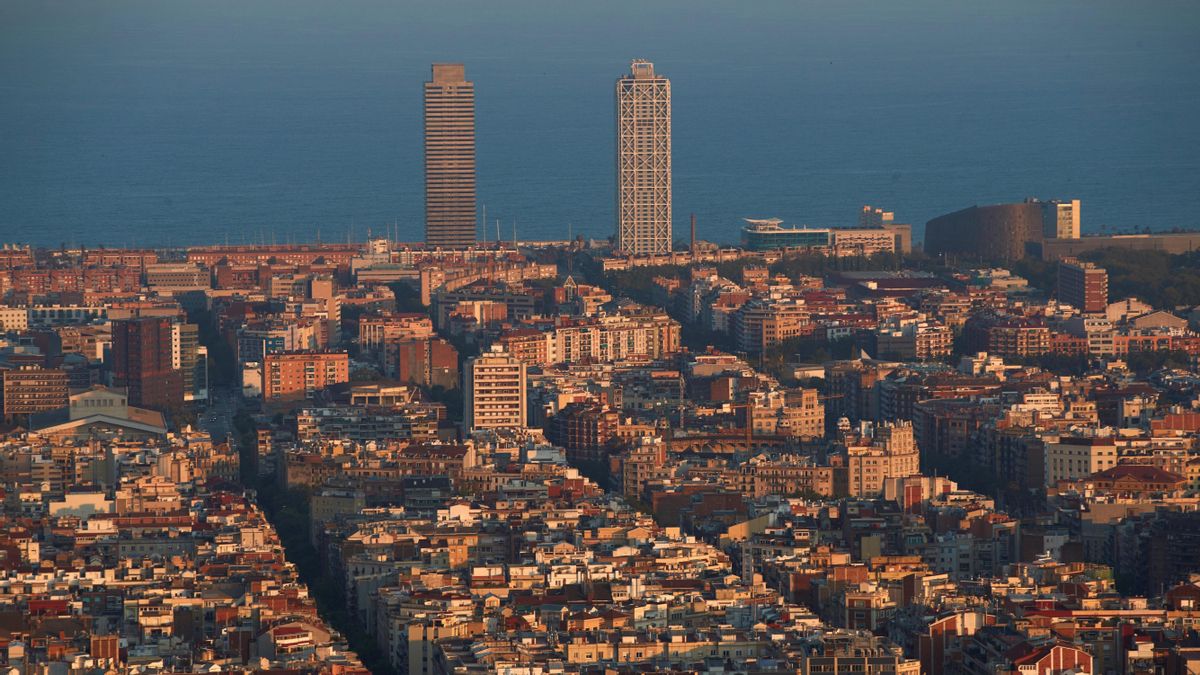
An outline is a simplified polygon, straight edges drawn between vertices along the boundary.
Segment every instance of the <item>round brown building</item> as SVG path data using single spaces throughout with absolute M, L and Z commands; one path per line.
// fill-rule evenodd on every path
M 984 259 L 1015 260 L 1024 257 L 1029 244 L 1042 242 L 1043 232 L 1042 205 L 1037 202 L 1018 203 L 971 207 L 932 219 L 926 224 L 925 237 L 925 251 L 930 255 L 953 254 L 975 256 Z

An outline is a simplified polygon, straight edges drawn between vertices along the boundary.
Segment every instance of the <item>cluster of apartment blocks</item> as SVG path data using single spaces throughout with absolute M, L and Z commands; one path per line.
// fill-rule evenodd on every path
M 4 667 L 25 672 L 169 672 L 185 670 L 248 672 L 261 669 L 346 675 L 367 672 L 341 636 L 324 622 L 264 514 L 237 488 L 239 461 L 238 450 L 196 431 L 170 433 L 146 424 L 145 412 L 110 405 L 117 395 L 98 389 L 73 402 L 73 423 L 7 435 L 0 444 L 0 479 L 5 493 L 0 509 L 6 558 L 0 578 L 0 610 L 7 616 L 0 659 Z
M 205 311 L 234 354 L 244 395 L 284 403 L 309 398 L 350 379 L 350 356 L 338 349 L 343 345 L 342 306 L 361 307 L 362 344 L 385 376 L 420 386 L 455 388 L 462 384 L 456 348 L 433 334 L 433 327 L 483 340 L 504 330 L 556 322 L 555 313 L 564 307 L 581 317 L 552 332 L 548 358 L 585 360 L 672 352 L 678 348 L 678 324 L 666 317 L 626 312 L 604 317 L 599 308 L 612 298 L 594 287 L 566 283 L 547 299 L 521 282 L 555 273 L 553 265 L 495 265 L 496 255 L 506 256 L 510 263 L 522 257 L 514 251 L 425 251 L 374 240 L 363 246 L 328 245 L 197 248 L 187 251 L 187 262 L 161 262 L 155 252 L 53 252 L 48 259 L 14 254 L 6 271 L 53 269 L 129 269 L 141 276 L 128 290 L 94 289 L 77 284 L 62 291 L 20 290 L 9 292 L 2 317 L 5 332 L 18 334 L 21 374 L 10 376 L 12 416 L 60 408 L 68 390 L 60 386 L 54 352 L 60 339 L 69 353 L 67 377 L 72 389 L 99 383 L 128 388 L 133 404 L 163 410 L 207 396 L 206 347 L 198 344 L 198 326 L 186 322 L 190 312 Z M 354 272 L 371 269 L 380 260 L 419 273 L 420 290 L 434 304 L 434 323 L 397 315 L 389 310 L 392 294 L 373 280 L 356 286 Z M 37 375 L 23 353 L 44 354 Z M 60 300 L 81 295 L 88 304 L 63 304 Z M 166 331 L 158 317 L 171 318 L 171 336 Z
M 83 312 L 55 316 L 54 323 L 6 324 L 0 333 L 0 401 L 6 421 L 28 423 L 32 416 L 65 408 L 69 394 L 101 383 L 126 388 L 133 404 L 167 411 L 208 397 L 207 348 L 199 342 L 199 326 L 189 323 L 179 305 L 139 303 L 135 306 L 109 307 L 109 318 L 96 318 L 96 314 Z
M 320 477 L 313 495 L 314 537 L 332 573 L 346 584 L 347 607 L 399 671 L 452 673 L 520 667 L 582 672 L 608 664 L 704 671 L 721 662 L 747 667 L 767 661 L 771 671 L 838 663 L 851 669 L 871 662 L 892 672 L 918 673 L 920 664 L 887 642 L 861 631 L 828 631 L 806 608 L 785 603 L 777 592 L 729 573 L 731 560 L 722 549 L 659 523 L 609 496 L 568 464 L 562 451 L 523 431 L 479 433 L 459 449 L 429 445 L 411 449 L 412 458 L 392 472 L 382 469 L 398 460 L 395 452 L 358 446 L 347 452 L 355 458 L 338 472 Z M 313 475 L 288 472 L 288 481 L 313 479 Z M 354 474 L 378 462 L 380 471 Z M 440 476 L 420 473 L 439 469 Z
M 741 268 L 738 282 L 719 276 L 713 267 L 691 267 L 688 278 L 657 277 L 654 281 L 659 303 L 671 308 L 689 324 L 729 336 L 739 351 L 756 354 L 786 341 L 806 338 L 824 341 L 853 337 L 871 352 L 916 360 L 934 360 L 950 354 L 954 330 L 913 300 L 942 285 L 940 280 L 926 276 L 905 276 L 889 274 L 837 274 L 825 280 L 812 277 L 791 278 L 770 274 L 767 267 L 748 265 Z
M 628 570 L 679 560 L 691 580 L 712 568 L 711 594 L 722 611 L 713 633 L 592 636 L 613 617 L 583 615 L 583 645 L 570 656 L 582 669 L 616 655 L 693 669 L 698 656 L 765 660 L 840 658 L 836 639 L 808 650 L 812 630 L 766 634 L 770 642 L 795 645 L 795 652 L 746 647 L 761 636 L 757 580 L 784 599 L 783 583 L 804 606 L 779 617 L 815 611 L 817 624 L 878 631 L 902 621 L 901 607 L 913 597 L 930 598 L 938 616 L 977 594 L 979 576 L 1020 587 L 1040 552 L 1115 567 L 1121 575 L 1145 565 L 1165 588 L 1186 577 L 1190 547 L 1187 410 L 1162 415 L 1152 388 L 1116 367 L 1087 378 L 1062 380 L 987 357 L 970 357 L 958 368 L 859 360 L 822 367 L 823 397 L 810 387 L 785 387 L 730 354 L 680 354 L 677 323 L 666 313 L 612 301 L 604 290 L 568 282 L 546 292 L 488 278 L 432 292 L 432 318 L 393 313 L 391 293 L 355 286 L 339 272 L 336 307 L 356 304 L 366 311 L 355 322 L 331 322 L 307 272 L 298 279 L 270 281 L 278 297 L 258 287 L 206 291 L 216 329 L 241 359 L 281 359 L 296 369 L 281 397 L 305 398 L 294 418 L 293 445 L 265 438 L 258 469 L 274 471 L 284 484 L 313 487 L 314 536 L 331 568 L 356 580 L 347 601 L 365 625 L 380 625 L 379 584 L 415 585 L 421 591 L 466 586 L 473 619 L 496 607 L 495 623 L 469 635 L 441 635 L 421 621 L 419 642 L 404 642 L 413 618 L 403 599 L 383 630 L 399 665 L 420 650 L 423 664 L 449 672 L 479 666 L 479 657 L 562 661 L 563 636 L 549 613 L 531 622 L 526 607 L 556 603 L 496 600 L 526 556 L 508 552 L 526 545 L 492 523 L 539 509 L 578 517 L 563 505 L 579 503 L 587 516 L 629 509 L 596 494 L 597 488 L 568 465 L 604 469 L 669 532 L 664 541 L 635 535 Z M 802 297 L 812 340 L 852 337 L 880 356 L 937 359 L 935 335 L 964 328 L 974 315 L 1048 308 L 1020 295 L 1016 279 L 983 274 L 963 282 L 910 275 L 781 280 L 750 266 L 735 291 L 708 273 L 723 300 L 710 304 L 707 293 L 684 293 L 680 278 L 659 284 L 670 311 L 690 321 L 742 293 L 782 307 Z M 348 407 L 328 385 L 344 384 L 350 356 L 332 351 L 358 324 L 360 357 L 409 373 L 409 384 L 432 386 L 435 377 L 453 381 L 438 332 L 499 346 L 464 366 L 469 413 L 487 403 L 492 424 L 466 424 L 482 435 L 463 442 L 445 426 L 445 410 L 393 389 L 352 390 Z M 959 433 L 967 411 L 1006 407 L 985 457 L 1011 476 L 1036 477 L 1064 507 L 1027 521 L 996 512 L 988 498 L 918 474 L 920 459 L 947 455 L 975 462 L 980 435 Z M 1065 633 L 1042 643 L 1018 611 L 994 597 L 983 612 L 999 615 L 1001 630 L 977 632 L 959 653 L 979 671 L 1012 661 L 1095 657 L 1094 649 Z M 793 533 L 796 514 L 809 514 L 818 533 L 808 560 L 767 562 L 777 528 Z M 588 602 L 604 572 L 547 559 L 546 569 L 516 571 L 517 580 L 541 574 L 547 588 L 565 588 L 574 577 Z M 729 325 L 747 346 L 770 347 L 791 332 L 787 322 L 745 311 Z M 1137 612 L 1137 600 L 1112 598 L 1099 567 L 1064 570 L 1069 588 L 1099 580 L 1082 609 Z M 903 657 L 888 643 L 853 634 L 871 654 L 912 670 L 925 638 L 896 635 Z M 402 523 L 369 526 L 351 546 L 371 547 L 371 554 L 341 563 L 342 530 L 323 530 L 359 516 Z M 571 556 L 581 545 L 556 519 L 549 530 L 554 554 Z M 729 609 L 729 572 L 749 573 L 747 607 Z M 660 646 L 673 641 L 712 650 L 713 636 L 740 644 L 728 656 Z M 463 516 L 482 505 L 453 501 L 463 492 L 505 504 L 500 512 Z M 1134 439 L 1131 428 L 1173 429 L 1110 451 L 1105 438 Z M 1122 323 L 1168 321 L 1127 303 Z M 942 422 L 930 399 L 963 399 Z M 1122 431 L 1081 433 L 1072 426 L 1101 427 L 1114 414 Z M 546 634 L 512 640 L 523 620 Z M 995 644 L 1026 644 L 1025 653 L 1010 657 Z M 743 556 L 743 540 L 762 540 L 764 550 Z M 1057 439 L 1037 429 L 1059 414 Z M 1143 653 L 1123 638 L 1117 659 Z M 474 398 L 476 373 L 495 378 Z M 1138 618 L 1132 629 L 1153 635 L 1154 622 Z M 552 446 L 522 427 L 544 425 Z M 913 325 L 911 343 L 886 342 Z M 804 497 L 827 496 L 812 514 Z M 1169 599 L 1146 600 L 1148 617 Z M 49 470 L 45 460 L 28 463 L 29 472 Z M 903 595 L 919 577 L 923 595 Z M 486 656 L 463 645 L 490 644 Z M 1120 516 L 1079 517 L 1090 510 Z M 375 553 L 401 560 L 388 567 Z M 647 581 L 633 572 L 629 586 Z M 950 588 L 940 597 L 927 588 Z
M 563 510 L 562 494 L 589 491 L 567 462 L 583 466 L 608 463 L 634 502 L 645 504 L 658 527 L 676 527 L 754 564 L 741 572 L 810 611 L 816 625 L 887 633 L 908 658 L 889 667 L 930 670 L 965 661 L 969 672 L 1021 672 L 1023 666 L 1047 668 L 1065 661 L 1088 673 L 1097 663 L 1184 663 L 1189 656 L 1172 631 L 1194 619 L 1183 604 L 1190 582 L 1153 601 L 1113 595 L 1113 567 L 1122 575 L 1152 564 L 1164 587 L 1186 578 L 1194 539 L 1173 517 L 1194 524 L 1187 496 L 1186 480 L 1145 470 L 1150 463 L 1119 462 L 1115 452 L 1080 449 L 1100 444 L 1063 440 L 1047 456 L 1068 475 L 1048 474 L 1058 500 L 1087 499 L 1094 510 L 1112 502 L 1123 515 L 1137 502 L 1138 521 L 1109 516 L 1107 535 L 1095 522 L 1064 519 L 1022 521 L 996 511 L 992 499 L 919 472 L 918 437 L 937 453 L 942 439 L 925 437 L 927 418 L 916 424 L 839 425 L 833 446 L 789 432 L 784 420 L 809 416 L 821 403 L 812 395 L 771 396 L 772 383 L 732 356 L 696 354 L 694 363 L 676 363 L 673 405 L 697 390 L 716 397 L 741 392 L 747 403 L 704 406 L 685 411 L 684 429 L 711 429 L 708 435 L 675 434 L 626 405 L 621 373 L 669 373 L 670 362 L 549 368 L 528 383 L 546 415 L 547 436 L 562 448 L 543 445 L 516 425 L 490 430 L 457 448 L 428 444 L 403 448 L 292 451 L 283 462 L 288 480 L 323 487 L 314 498 L 314 510 L 324 518 L 367 522 L 368 552 L 348 562 L 331 553 L 328 562 L 356 588 L 352 607 L 397 663 L 456 672 L 486 665 L 550 661 L 586 664 L 618 656 L 687 668 L 683 659 L 710 647 L 702 638 L 692 653 L 688 637 L 599 636 L 595 632 L 612 624 L 604 609 L 577 617 L 587 632 L 571 651 L 546 616 L 547 636 L 516 640 L 497 634 L 490 623 L 458 620 L 505 587 L 512 595 L 543 574 L 549 588 L 570 588 L 572 579 L 582 579 L 578 602 L 592 602 L 596 579 L 608 580 L 600 567 L 572 573 L 556 563 L 539 572 L 496 562 L 510 546 L 503 530 L 462 531 L 452 507 L 434 518 L 446 528 L 436 534 L 393 524 L 457 492 L 493 491 L 506 513 L 533 511 L 530 499 L 551 498 L 556 514 L 577 522 L 575 513 Z M 928 399 L 1006 382 L 1024 397 L 1024 405 L 1047 405 L 1048 397 L 1035 388 L 1056 378 L 984 355 L 965 359 L 958 369 L 899 366 L 873 379 L 865 374 L 888 364 L 859 361 L 831 365 L 825 375 L 839 419 L 904 418 Z M 398 573 L 398 592 L 378 553 L 393 550 L 401 531 L 432 564 L 469 567 L 450 577 Z M 1052 599 L 1073 617 L 1047 640 L 1036 619 Z M 412 613 L 410 598 L 429 599 L 430 580 L 443 592 L 432 603 L 438 614 Z M 1100 641 L 1086 628 L 1115 615 L 1125 623 Z M 812 496 L 824 489 L 845 499 L 814 505 L 790 494 Z M 916 602 L 939 617 L 930 625 L 904 609 Z M 497 626 L 542 628 L 526 614 L 514 625 L 502 611 Z M 347 530 L 313 537 L 335 550 Z M 517 369 L 521 361 L 500 352 L 483 356 Z M 732 621 L 720 628 L 723 640 L 742 641 Z M 963 632 L 948 641 L 941 631 L 961 620 Z M 791 404 L 793 411 L 771 414 L 771 399 Z M 381 510 L 402 494 L 405 512 Z M 468 644 L 488 644 L 487 657 L 463 647 Z M 1087 406 L 1073 406 L 1074 423 L 1083 422 Z M 674 652 L 660 644 L 673 638 L 685 644 Z M 464 579 L 462 593 L 445 592 L 457 579 Z M 498 517 L 480 514 L 469 521 L 489 524 Z M 744 649 L 742 655 L 762 659 L 764 652 Z M 1143 527 L 1163 535 L 1138 536 Z M 407 560 L 391 568 L 411 570 Z M 640 646 L 624 651 L 616 643 Z
M 827 364 L 825 375 L 833 413 L 855 420 L 912 419 L 918 444 L 926 455 L 967 462 L 995 477 L 999 484 L 1021 490 L 1053 488 L 1061 481 L 1083 479 L 1119 464 L 1152 465 L 1175 474 L 1181 484 L 1195 485 L 1200 476 L 1200 464 L 1190 450 L 1196 427 L 1191 409 L 1161 406 L 1161 391 L 1136 380 L 1129 371 L 1113 369 L 1082 377 L 1059 376 L 1034 368 L 1006 365 L 1002 358 L 983 353 L 962 359 L 959 367 L 918 368 L 899 363 L 850 361 Z
M 1110 565 L 1061 561 L 1079 556 L 1070 524 L 1025 522 L 997 512 L 991 499 L 896 463 L 878 491 L 831 502 L 787 496 L 788 484 L 762 471 L 767 487 L 736 502 L 713 498 L 714 465 L 697 460 L 696 451 L 748 455 L 761 464 L 772 461 L 751 440 L 670 439 L 689 460 L 675 465 L 683 499 L 658 498 L 651 519 L 605 496 L 566 461 L 572 450 L 546 445 L 534 431 L 484 431 L 459 447 L 425 444 L 404 450 L 364 446 L 302 450 L 330 458 L 338 468 L 318 474 L 291 471 L 300 461 L 288 460 L 287 481 L 313 486 L 314 535 L 329 568 L 346 582 L 347 607 L 398 668 L 414 672 L 465 672 L 535 664 L 571 672 L 613 663 L 691 670 L 711 669 L 718 661 L 767 672 L 944 672 L 954 664 L 965 672 L 1021 672 L 1070 663 L 1080 672 L 1100 672 L 1150 663 L 1182 665 L 1191 657 L 1174 632 L 1197 618 L 1194 598 L 1200 588 L 1187 581 L 1154 601 L 1115 595 Z M 885 425 L 870 432 L 899 459 L 915 451 L 911 425 Z M 867 427 L 842 437 L 862 447 Z M 1042 616 L 1055 616 L 1055 627 L 1047 634 Z
M 744 265 L 736 282 L 718 275 L 714 267 L 691 267 L 685 277 L 661 276 L 654 279 L 656 300 L 689 325 L 728 335 L 739 351 L 757 354 L 789 340 L 835 341 L 846 338 L 870 355 L 891 359 L 933 361 L 949 357 L 959 336 L 969 351 L 984 351 L 1005 357 L 1028 358 L 1052 353 L 1109 357 L 1160 350 L 1178 350 L 1200 354 L 1200 342 L 1195 331 L 1200 312 L 1180 314 L 1156 309 L 1133 297 L 1109 303 L 1105 270 L 1088 263 L 1065 261 L 1060 265 L 1058 299 L 1039 298 L 1022 279 L 1002 270 L 979 270 L 948 277 L 914 273 L 831 273 L 824 278 L 772 276 L 764 266 Z

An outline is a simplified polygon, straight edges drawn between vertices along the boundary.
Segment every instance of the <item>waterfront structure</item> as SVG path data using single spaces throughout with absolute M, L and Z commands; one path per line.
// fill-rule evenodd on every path
M 1074 241 L 1080 237 L 1080 201 L 1040 200 L 1031 198 L 1019 203 L 975 206 L 929 220 L 926 226 L 925 241 L 925 252 L 935 255 L 947 254 L 972 256 L 986 259 L 1015 260 L 1057 241 Z
M 895 252 L 905 254 L 911 253 L 911 225 L 895 222 L 893 212 L 885 211 L 880 208 L 864 205 L 860 214 L 859 227 L 864 229 L 871 228 L 882 228 L 891 231 L 895 238 Z
M 116 386 L 126 387 L 128 403 L 133 406 L 163 410 L 181 405 L 184 399 L 183 373 L 175 365 L 175 340 L 174 321 L 167 317 L 147 317 L 112 321 L 112 333 L 113 381 Z
M 1048 261 L 1055 261 L 1063 258 L 1083 255 L 1088 252 L 1111 248 L 1120 249 L 1124 251 L 1155 251 L 1175 255 L 1189 253 L 1200 250 L 1200 232 L 1194 231 L 1170 232 L 1083 236 L 1076 239 L 1060 239 L 1044 240 L 1039 248 L 1041 259 Z
M 1043 238 L 1047 240 L 1056 239 L 1078 239 L 1080 235 L 1081 224 L 1080 217 L 1080 200 L 1076 199 L 1068 201 L 1052 200 L 1039 203 L 1042 209 L 1043 229 Z
M 903 250 L 904 242 L 909 240 L 904 233 L 906 226 L 901 225 L 893 228 L 871 226 L 855 228 L 835 228 L 785 227 L 779 218 L 761 219 L 747 219 L 742 231 L 743 242 L 747 250 L 757 252 L 786 249 L 802 249 L 817 253 L 839 257 L 866 256 Z
M 925 251 L 932 255 L 952 254 L 989 259 L 1016 260 L 1025 256 L 1027 244 L 1041 242 L 1043 228 L 1042 205 L 1037 202 L 1018 203 L 971 207 L 932 219 L 926 224 Z
M 476 243 L 476 173 L 474 87 L 472 82 L 466 80 L 464 64 L 438 63 L 432 65 L 432 79 L 424 85 L 426 243 L 431 246 L 454 248 L 468 248 Z
M 652 63 L 637 59 L 631 63 L 631 72 L 616 81 L 616 165 L 617 207 L 616 248 L 621 253 L 636 255 L 666 253 L 672 249 L 671 89 L 669 80 L 655 73 Z
M 227 246 L 197 246 L 187 248 L 187 259 L 189 263 L 202 265 L 209 268 L 221 265 L 264 265 L 268 264 L 309 265 L 323 263 L 339 267 L 344 266 L 348 268 L 353 257 L 361 253 L 362 246 L 358 244 L 317 243 L 315 244 L 271 244 Z
M 753 251 L 764 251 L 783 248 L 828 248 L 831 241 L 829 228 L 784 227 L 780 218 L 758 219 L 745 218 L 746 225 L 742 228 L 743 242 L 747 249 Z
M 1058 300 L 1086 313 L 1098 313 L 1107 311 L 1108 301 L 1108 275 L 1105 269 L 1089 262 L 1083 262 L 1070 258 L 1060 261 L 1058 269 Z
M 507 352 L 498 345 L 493 345 L 487 352 L 471 360 L 465 374 L 466 407 L 464 425 L 469 432 L 487 429 L 518 429 L 526 426 L 527 410 L 527 375 L 525 363 Z

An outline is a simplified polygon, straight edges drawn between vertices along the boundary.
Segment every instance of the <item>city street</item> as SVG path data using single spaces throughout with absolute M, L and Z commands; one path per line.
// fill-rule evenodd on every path
M 211 399 L 209 407 L 199 415 L 199 427 L 210 434 L 214 442 L 221 442 L 234 433 L 233 418 L 236 413 L 241 402 L 240 393 L 236 388 L 213 388 L 210 393 Z

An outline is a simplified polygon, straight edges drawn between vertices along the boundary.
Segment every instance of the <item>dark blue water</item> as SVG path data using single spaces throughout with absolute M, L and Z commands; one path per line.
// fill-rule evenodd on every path
M 862 203 L 882 205 L 913 224 L 968 205 L 1042 196 L 1082 198 L 1085 229 L 1197 227 L 1200 195 L 1200 3 L 1185 1 L 866 2 L 853 0 L 765 2 L 654 1 L 622 2 L 316 2 L 309 0 L 208 0 L 69 2 L 54 0 L 3 0 L 0 4 L 0 242 L 172 245 L 219 242 L 359 239 L 396 221 L 402 239 L 422 237 L 421 88 L 433 60 L 463 60 L 477 88 L 479 196 L 510 238 L 514 218 L 522 238 L 562 238 L 568 230 L 600 237 L 610 234 L 613 220 L 613 81 L 634 57 L 651 59 L 674 84 L 675 232 L 685 235 L 688 212 L 697 214 L 702 238 L 734 241 L 743 216 L 772 216 L 815 225 L 852 225 Z

